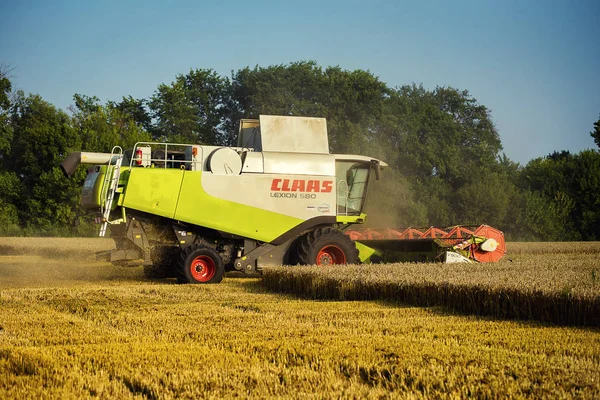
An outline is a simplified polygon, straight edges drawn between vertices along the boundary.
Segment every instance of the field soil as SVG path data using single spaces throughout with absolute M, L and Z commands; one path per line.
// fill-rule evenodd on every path
M 456 315 L 441 307 L 417 307 L 399 303 L 376 301 L 316 301 L 268 291 L 259 278 L 226 277 L 220 285 L 179 285 L 171 280 L 150 281 L 144 278 L 140 268 L 122 268 L 94 260 L 94 252 L 112 248 L 112 241 L 97 239 L 64 239 L 0 238 L 0 398 L 216 398 L 240 396 L 290 398 L 453 398 L 461 397 L 600 398 L 600 329 L 561 327 L 536 322 L 499 320 L 466 315 Z M 529 257 L 528 252 L 515 250 L 514 258 Z M 532 251 L 544 255 L 549 248 L 532 247 Z

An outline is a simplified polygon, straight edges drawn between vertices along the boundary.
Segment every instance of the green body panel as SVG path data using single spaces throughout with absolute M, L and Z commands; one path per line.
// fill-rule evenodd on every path
M 129 176 L 122 201 L 119 201 L 119 205 L 129 208 L 169 218 L 174 218 L 182 182 L 184 175 L 184 171 L 179 169 L 139 168 L 134 168 L 129 172 Z
M 111 174 L 114 169 L 114 166 L 101 165 L 103 166 L 97 166 L 97 172 L 89 172 L 86 177 L 82 190 L 81 201 L 81 205 L 85 208 L 99 208 L 104 206 L 106 195 L 104 185 L 107 173 Z M 122 169 L 119 179 L 119 186 L 124 185 L 127 181 L 129 174 L 129 170 Z M 118 188 L 112 206 L 113 211 L 117 205 L 122 205 L 122 197 L 119 196 L 123 188 Z
M 97 208 L 101 207 L 101 203 L 102 183 L 104 179 L 106 172 L 106 166 L 101 167 L 99 172 L 91 172 L 87 174 L 82 190 L 81 199 L 81 203 L 82 207 L 87 208 Z
M 270 211 L 214 197 L 205 192 L 201 184 L 202 172 L 196 171 L 185 171 L 183 181 L 175 215 L 175 219 L 194 224 L 265 242 L 270 242 L 305 221 L 301 219 Z M 235 188 L 241 191 L 239 196 L 243 196 L 243 188 Z
M 364 222 L 366 218 L 366 214 L 362 212 L 359 216 L 355 216 L 339 215 L 336 216 L 336 222 L 346 224 L 353 224 L 362 223 Z
M 409 239 L 405 240 L 391 239 L 365 240 L 356 240 L 357 248 L 359 244 L 368 248 L 375 250 L 369 257 L 374 254 L 378 255 L 383 261 L 388 263 L 399 262 L 433 262 L 448 246 L 444 247 L 443 244 L 436 239 Z
M 286 214 L 213 196 L 205 191 L 202 184 L 203 171 L 194 171 L 172 168 L 161 168 L 145 167 L 132 168 L 122 167 L 119 182 L 112 206 L 113 211 L 117 206 L 122 207 L 124 221 L 125 210 L 135 210 L 208 228 L 247 238 L 269 243 L 305 222 L 305 218 L 291 216 Z M 89 172 L 82 194 L 82 203 L 86 208 L 101 207 L 106 196 L 103 185 L 107 172 L 110 173 L 114 166 L 99 166 L 97 172 Z M 367 216 L 363 213 L 359 215 L 337 215 L 336 222 L 342 224 L 362 223 Z M 239 190 L 239 197 L 246 194 L 243 185 L 236 184 L 230 189 L 235 192 Z M 368 259 L 373 253 L 368 253 L 360 259 Z
M 371 257 L 374 255 L 380 256 L 381 258 L 382 254 L 379 250 L 377 250 L 359 242 L 355 242 L 356 248 L 358 249 L 359 253 L 359 259 L 361 263 L 365 263 L 370 262 Z

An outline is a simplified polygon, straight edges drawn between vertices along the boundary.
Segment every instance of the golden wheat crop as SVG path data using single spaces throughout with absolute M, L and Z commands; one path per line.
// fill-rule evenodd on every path
M 598 332 L 446 315 L 438 310 L 397 306 L 366 302 L 312 302 L 266 293 L 256 279 L 229 279 L 223 285 L 207 286 L 174 285 L 127 281 L 89 286 L 3 290 L 1 296 L 0 397 L 96 397 L 197 398 L 242 397 L 371 398 L 407 396 L 417 398 L 445 397 L 576 396 L 592 398 L 600 393 L 597 371 L 600 366 L 600 338 Z
M 576 256 L 582 254 L 593 254 L 600 255 L 600 242 L 507 242 L 508 259 L 518 258 L 523 255 L 527 257 L 542 254 L 572 254 Z
M 496 263 L 482 264 L 400 263 L 396 264 L 322 267 L 278 267 L 266 269 L 263 273 L 263 283 L 272 290 L 292 293 L 308 298 L 346 300 L 375 300 L 398 301 L 420 306 L 444 306 L 463 312 L 507 318 L 532 319 L 563 324 L 600 326 L 600 246 L 595 243 L 589 246 L 577 244 L 579 251 L 570 253 L 563 248 L 568 244 L 535 245 L 533 254 L 517 253 L 513 258 Z
M 235 397 L 306 398 L 464 398 L 468 397 L 593 398 L 600 396 L 600 333 L 597 329 L 548 326 L 533 322 L 518 322 L 448 314 L 444 309 L 415 307 L 388 302 L 352 301 L 311 301 L 266 291 L 259 278 L 226 278 L 221 285 L 178 285 L 171 281 L 147 281 L 139 269 L 119 269 L 85 256 L 45 259 L 38 256 L 0 256 L 0 277 L 9 273 L 15 281 L 0 280 L 0 398 L 212 398 Z
M 102 238 L 71 238 L 35 237 L 0 237 L 0 256 L 15 255 L 38 255 L 46 257 L 54 257 L 63 258 L 66 256 L 76 256 L 78 255 L 87 257 L 95 252 L 113 249 L 115 245 L 113 240 Z

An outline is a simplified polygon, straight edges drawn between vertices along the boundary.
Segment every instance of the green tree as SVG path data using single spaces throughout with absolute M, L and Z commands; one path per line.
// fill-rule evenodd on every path
M 388 89 L 384 83 L 367 71 L 359 70 L 349 71 L 336 67 L 321 68 L 313 61 L 302 61 L 283 65 L 240 69 L 232 78 L 232 94 L 239 110 L 237 114 L 245 118 L 256 118 L 262 114 L 327 117 L 330 151 L 340 153 L 368 153 L 370 144 L 376 140 L 372 132 L 375 121 L 381 116 L 383 105 Z
M 511 205 L 517 193 L 517 188 L 509 180 L 505 175 L 497 173 L 488 173 L 480 175 L 480 179 L 469 183 L 457 190 L 456 195 L 457 215 L 461 218 L 460 223 L 473 225 L 485 223 L 494 226 L 504 226 L 511 208 Z
M 571 213 L 571 217 L 574 221 L 576 228 L 584 240 L 600 240 L 600 152 L 591 150 L 584 150 L 574 157 L 570 185 L 571 198 L 575 200 L 575 205 Z
M 10 152 L 10 145 L 12 141 L 13 134 L 9 116 L 9 111 L 11 106 L 10 97 L 12 86 L 8 76 L 9 71 L 8 67 L 0 65 L 0 171 L 6 161 L 7 162 Z
M 100 105 L 99 98 L 76 94 L 74 95 L 75 107 L 70 109 L 73 115 L 72 124 L 82 142 L 82 146 L 81 150 L 101 152 L 111 152 L 113 146 L 121 146 L 124 150 L 133 148 L 135 142 L 151 140 L 150 134 L 139 125 L 129 113 L 121 111 L 121 108 L 110 102 L 106 105 Z
M 69 152 L 81 149 L 81 143 L 76 131 L 72 128 L 69 116 L 43 100 L 37 95 L 26 96 L 20 91 L 16 94 L 11 114 L 11 123 L 14 130 L 10 157 L 11 172 L 15 173 L 22 186 L 18 209 L 20 222 L 25 228 L 38 234 L 52 234 L 57 232 L 51 227 L 72 225 L 76 217 L 77 204 L 74 200 L 80 190 L 79 182 L 55 179 L 51 184 L 47 183 L 54 177 L 60 176 L 59 164 Z
M 1 64 L 0 67 L 0 110 L 8 110 L 10 106 L 10 94 L 12 90 L 12 86 L 11 82 L 9 78 L 10 69 L 8 66 Z
M 600 148 L 600 116 L 598 120 L 594 124 L 594 131 L 590 132 L 590 134 L 594 140 L 594 141 L 599 148 Z
M 377 143 L 384 144 L 384 158 L 411 183 L 417 200 L 427 206 L 428 223 L 436 225 L 452 225 L 469 221 L 478 223 L 487 218 L 499 221 L 504 213 L 490 215 L 478 206 L 485 197 L 493 197 L 493 187 L 498 188 L 502 181 L 498 178 L 493 178 L 494 185 L 487 187 L 480 180 L 499 172 L 502 146 L 488 110 L 467 92 L 451 88 L 439 87 L 432 91 L 413 84 L 396 89 L 386 98 L 383 115 L 376 126 Z
M 13 130 L 10 121 L 10 116 L 9 112 L 11 107 L 10 95 L 12 90 L 12 85 L 9 79 L 9 68 L 6 66 L 0 66 L 0 235 L 6 235 L 17 234 L 19 231 L 19 218 L 17 204 L 19 204 L 22 192 L 21 187 L 21 183 L 15 172 L 10 169 L 11 161 L 11 144 L 13 137 Z
M 20 202 L 22 193 L 21 182 L 15 173 L 11 171 L 4 171 L 0 170 L 0 235 L 11 235 L 18 234 L 20 230 L 19 210 L 17 206 Z
M 529 212 L 535 214 L 543 214 L 546 220 L 556 220 L 550 224 L 557 233 L 549 232 L 545 235 L 538 235 L 541 239 L 550 240 L 557 238 L 561 240 L 598 240 L 600 236 L 600 171 L 600 153 L 593 150 L 586 150 L 574 155 L 566 151 L 556 152 L 546 157 L 530 161 L 521 173 L 521 188 L 526 191 L 531 191 L 543 198 L 544 202 L 532 202 L 531 205 L 540 204 L 540 210 L 533 210 L 529 207 Z M 537 228 L 529 225 L 532 231 Z
M 42 99 L 39 95 L 30 95 L 26 97 L 23 92 L 19 91 L 13 104 L 12 121 L 14 132 L 11 149 L 12 155 L 12 163 L 14 170 L 26 186 L 32 186 L 37 182 L 42 174 L 58 166 L 70 151 L 79 150 L 82 145 L 76 131 L 72 128 L 69 116 Z
M 520 192 L 520 196 L 512 205 L 515 211 L 515 222 L 510 232 L 512 236 L 520 240 L 543 241 L 554 241 L 577 240 L 581 239 L 578 235 L 574 234 L 573 228 L 568 225 L 569 212 L 567 208 L 562 208 L 558 203 L 536 191 L 526 189 Z
M 382 126 L 384 135 L 389 137 L 396 157 L 390 161 L 407 175 L 421 180 L 437 176 L 457 190 L 466 182 L 472 179 L 473 171 L 480 172 L 497 164 L 502 148 L 499 136 L 493 124 L 488 110 L 469 95 L 468 91 L 461 91 L 451 88 L 438 87 L 433 91 L 429 91 L 420 86 L 413 85 L 402 87 L 393 92 L 387 102 L 387 113 L 394 116 L 385 120 L 386 124 Z
M 137 126 L 139 128 L 147 132 L 152 132 L 153 128 L 151 116 L 147 108 L 147 101 L 143 99 L 136 99 L 131 96 L 123 97 L 122 101 L 117 103 L 109 101 L 107 105 L 111 108 L 116 108 L 124 115 L 129 117 Z
M 150 113 L 155 120 L 153 134 L 155 139 L 186 143 L 220 144 L 227 135 L 222 131 L 225 117 L 227 113 L 224 107 L 229 91 L 229 80 L 218 75 L 215 71 L 196 69 L 185 75 L 181 74 L 169 85 L 161 84 L 149 102 Z

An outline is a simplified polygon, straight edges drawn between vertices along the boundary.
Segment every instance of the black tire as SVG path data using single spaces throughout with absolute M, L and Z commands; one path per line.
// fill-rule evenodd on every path
M 315 229 L 301 237 L 296 250 L 296 260 L 299 264 L 306 265 L 324 265 L 347 264 L 355 264 L 359 262 L 359 253 L 354 242 L 347 236 L 340 231 L 331 227 L 324 227 Z
M 186 282 L 195 284 L 216 283 L 221 282 L 224 274 L 224 266 L 222 258 L 217 251 L 204 245 L 196 244 L 187 248 L 181 252 L 180 261 L 180 266 L 181 280 Z

